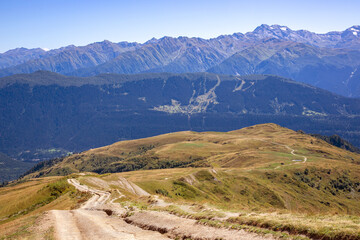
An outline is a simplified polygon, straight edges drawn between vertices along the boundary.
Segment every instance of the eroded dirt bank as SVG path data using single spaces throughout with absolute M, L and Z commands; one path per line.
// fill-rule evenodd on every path
M 168 213 L 162 212 L 158 212 L 144 211 L 142 212 L 138 212 L 131 216 L 125 219 L 126 222 L 133 224 L 142 228 L 157 231 L 165 234 L 171 238 L 209 240 L 223 239 L 232 240 L 242 239 L 243 240 L 250 240 L 273 239 L 272 237 L 263 237 L 253 233 L 249 233 L 242 230 L 233 230 L 217 228 L 197 224 L 197 220 L 182 218 Z

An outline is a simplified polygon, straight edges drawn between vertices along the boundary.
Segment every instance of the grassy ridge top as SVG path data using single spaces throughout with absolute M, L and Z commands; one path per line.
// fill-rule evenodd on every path
M 148 159 L 147 165 L 139 169 L 147 171 L 134 171 L 124 172 L 119 174 L 136 183 L 150 193 L 163 195 L 174 201 L 183 200 L 198 203 L 211 203 L 223 208 L 265 210 L 281 209 L 293 212 L 324 213 L 360 214 L 360 208 L 357 203 L 360 198 L 360 155 L 336 147 L 314 137 L 287 129 L 274 124 L 263 124 L 225 133 L 213 132 L 198 133 L 194 132 L 181 132 L 162 135 L 150 138 L 119 142 L 109 146 L 90 150 L 79 155 L 67 158 L 59 165 L 70 167 L 79 166 L 81 160 L 93 162 L 94 158 L 106 159 L 138 154 L 136 159 Z M 161 168 L 165 167 L 155 164 L 171 160 L 177 163 L 183 163 L 182 168 L 148 171 L 148 169 Z M 103 179 L 112 179 L 118 175 L 105 175 Z M 108 164 L 111 171 L 111 166 L 119 164 L 115 162 Z M 200 168 L 186 168 L 193 165 Z M 146 149 L 141 154 L 139 149 Z
M 150 193 L 163 195 L 174 201 L 183 200 L 198 203 L 212 203 L 222 208 L 239 209 L 258 209 L 265 210 L 278 209 L 289 210 L 293 212 L 311 212 L 353 214 L 360 215 L 360 208 L 357 203 L 360 198 L 360 155 L 329 144 L 322 140 L 309 135 L 293 131 L 271 123 L 253 126 L 230 132 L 197 132 L 187 131 L 166 134 L 148 138 L 118 142 L 111 145 L 82 152 L 40 167 L 25 177 L 33 177 L 57 175 L 64 175 L 80 172 L 94 172 L 99 174 L 123 172 L 123 176 L 138 184 Z M 151 171 L 132 171 L 134 170 L 153 170 Z
M 158 169 L 180 167 L 209 167 L 263 169 L 287 169 L 298 168 L 306 162 L 306 166 L 327 167 L 330 163 L 332 167 L 348 165 L 358 167 L 360 162 L 359 155 L 333 146 L 317 138 L 290 130 L 271 123 L 253 126 L 230 132 L 190 132 L 190 131 L 171 133 L 148 138 L 118 142 L 111 145 L 86 151 L 36 167 L 30 172 L 29 176 L 33 177 L 57 175 L 65 175 L 78 172 L 87 172 L 106 173 L 121 172 L 144 169 Z

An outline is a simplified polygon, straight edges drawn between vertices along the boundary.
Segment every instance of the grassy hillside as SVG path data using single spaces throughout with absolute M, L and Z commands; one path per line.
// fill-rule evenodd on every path
M 100 177 L 106 181 L 114 181 L 120 176 L 128 179 L 152 194 L 159 195 L 173 202 L 184 202 L 200 204 L 210 203 L 221 209 L 233 211 L 235 210 L 260 211 L 270 212 L 275 210 L 302 213 L 319 213 L 334 214 L 339 213 L 343 214 L 360 215 L 360 207 L 358 203 L 360 196 L 359 192 L 360 186 L 359 169 L 350 173 L 345 168 L 337 169 L 306 167 L 301 167 L 294 169 L 270 170 L 256 170 L 229 168 L 214 169 L 210 168 L 192 168 L 138 171 L 106 175 Z
M 76 172 L 95 172 L 100 174 L 145 169 L 158 169 L 180 167 L 205 167 L 228 168 L 240 168 L 270 170 L 279 169 L 292 169 L 305 166 L 327 167 L 330 163 L 332 167 L 349 165 L 349 169 L 356 168 L 360 162 L 359 155 L 333 146 L 323 141 L 309 135 L 298 133 L 274 124 L 261 124 L 235 131 L 227 132 L 179 132 L 161 135 L 154 137 L 128 141 L 123 141 L 107 146 L 72 155 L 63 159 L 36 166 L 28 175 L 37 177 L 41 176 L 64 175 Z M 307 158 L 306 164 L 300 164 Z
M 33 179 L 15 184 L 11 184 L 5 187 L 0 188 L 0 239 L 28 239 L 31 234 L 31 228 L 35 226 L 38 219 L 43 212 L 53 209 L 70 209 L 75 207 L 79 202 L 84 201 L 87 195 L 76 192 L 74 187 L 67 183 L 66 179 L 59 177 L 49 177 L 47 178 L 43 178 Z M 36 237 L 29 239 L 37 239 Z
M 35 167 L 23 180 L 29 181 L 13 187 L 6 199 L 24 199 L 24 203 L 19 203 L 20 208 L 9 206 L 0 210 L 0 216 L 10 217 L 21 209 L 29 209 L 39 198 L 44 200 L 51 189 L 46 181 L 58 181 L 58 177 L 41 178 L 37 180 L 30 177 L 63 175 L 80 172 L 89 172 L 81 175 L 73 175 L 83 184 L 108 191 L 118 197 L 116 189 L 125 195 L 116 201 L 126 206 L 159 211 L 168 211 L 179 215 L 197 219 L 202 224 L 243 229 L 254 227 L 274 231 L 285 231 L 294 234 L 302 234 L 315 239 L 359 239 L 360 207 L 360 155 L 331 145 L 320 139 L 273 124 L 263 124 L 229 132 L 179 132 L 148 138 L 121 142 L 44 163 Z M 120 183 L 122 177 L 136 184 L 152 195 L 156 195 L 168 203 L 164 205 L 150 205 L 155 201 L 150 197 L 140 197 L 133 194 Z M 26 201 L 26 191 L 20 196 L 16 196 L 16 189 L 37 183 L 44 184 L 32 190 L 37 195 L 31 197 L 32 201 Z M 77 201 L 71 197 L 71 190 L 61 195 L 70 205 Z M 2 193 L 0 189 L 0 207 Z M 34 203 L 27 206 L 27 202 Z
M 96 188 L 103 188 L 103 190 L 118 189 L 127 196 L 120 199 L 120 203 L 144 209 L 160 211 L 167 211 L 177 215 L 197 219 L 200 223 L 220 227 L 247 229 L 252 226 L 273 231 L 284 231 L 294 234 L 302 234 L 315 239 L 360 239 L 360 207 L 358 203 L 360 199 L 359 189 L 360 189 L 359 168 L 350 172 L 344 167 L 339 166 L 327 168 L 321 167 L 296 165 L 296 167 L 273 170 L 269 169 L 229 168 L 183 168 L 134 171 L 114 174 L 90 175 L 80 177 L 81 182 Z M 151 194 L 158 196 L 172 205 L 148 206 L 153 200 L 146 198 L 133 197 L 116 183 L 121 176 L 135 183 Z
M 224 208 L 247 209 L 273 209 L 284 209 L 299 212 L 327 212 L 353 214 L 360 215 L 360 206 L 356 203 L 360 198 L 360 155 L 331 145 L 320 139 L 284 128 L 274 124 L 263 124 L 229 132 L 206 132 L 202 133 L 190 132 L 180 132 L 162 135 L 150 138 L 118 142 L 114 144 L 70 156 L 36 168 L 24 178 L 57 175 L 64 175 L 76 172 L 94 172 L 99 174 L 143 170 L 171 168 L 181 168 L 172 170 L 161 170 L 145 173 L 141 171 L 131 172 L 125 176 L 152 193 L 156 193 L 175 200 L 181 199 L 196 202 L 210 202 Z

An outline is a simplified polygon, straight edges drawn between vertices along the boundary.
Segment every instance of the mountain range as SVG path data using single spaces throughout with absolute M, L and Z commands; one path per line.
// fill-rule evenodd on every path
M 99 42 L 80 47 L 70 46 L 48 51 L 40 49 L 16 49 L 0 54 L 0 76 L 8 76 L 13 74 L 30 73 L 40 70 L 45 70 L 72 76 L 93 76 L 104 73 L 130 74 L 152 72 L 172 72 L 176 73 L 199 72 L 208 72 L 237 75 L 252 74 L 272 74 L 294 79 L 295 81 L 304 82 L 348 97 L 360 97 L 360 67 L 360 26 L 354 26 L 343 31 L 318 34 L 304 30 L 295 31 L 285 26 L 264 24 L 256 28 L 253 32 L 224 35 L 210 39 L 179 37 L 165 37 L 158 39 L 152 39 L 142 44 L 125 42 L 115 43 L 108 41 Z

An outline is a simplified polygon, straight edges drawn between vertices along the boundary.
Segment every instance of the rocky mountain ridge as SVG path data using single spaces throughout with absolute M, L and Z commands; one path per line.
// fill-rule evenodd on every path
M 272 74 L 279 75 L 326 89 L 345 96 L 360 97 L 360 85 L 357 77 L 359 68 L 360 42 L 360 26 L 353 26 L 341 32 L 331 32 L 324 34 L 318 34 L 304 30 L 295 31 L 285 26 L 264 24 L 256 28 L 253 32 L 224 35 L 210 39 L 179 37 L 165 37 L 158 39 L 152 39 L 142 44 L 125 42 L 115 43 L 108 41 L 99 42 L 80 47 L 70 46 L 63 48 L 47 51 L 40 49 L 21 49 L 11 50 L 0 55 L 0 76 L 6 76 L 22 73 L 30 73 L 40 70 L 45 70 L 73 76 L 93 76 L 104 73 L 110 73 L 129 74 L 151 72 L 170 72 L 179 73 L 208 71 L 217 73 L 234 74 Z

